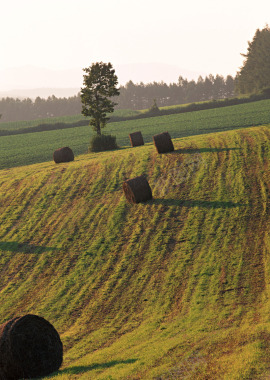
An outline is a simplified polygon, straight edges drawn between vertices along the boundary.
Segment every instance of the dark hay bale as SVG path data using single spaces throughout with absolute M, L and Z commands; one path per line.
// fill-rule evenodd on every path
M 8 380 L 5 375 L 2 371 L 0 367 L 0 380 Z
M 134 147 L 144 145 L 144 142 L 143 137 L 140 131 L 138 132 L 134 132 L 129 134 L 130 142 L 131 142 L 131 146 Z
M 35 315 L 28 314 L 24 316 L 11 319 L 4 324 L 0 326 L 0 380 L 16 380 L 24 378 L 26 379 L 30 378 L 46 376 L 60 368 L 63 358 L 63 347 L 58 333 L 52 325 L 43 318 Z
M 123 184 L 123 190 L 125 194 L 127 200 L 131 203 L 138 203 L 150 200 L 152 199 L 152 192 L 148 182 L 146 178 L 142 175 L 129 180 L 126 180 Z
M 167 132 L 163 132 L 163 133 L 155 135 L 153 137 L 154 144 L 156 148 L 158 153 L 165 153 L 174 151 L 174 147 L 169 133 Z
M 74 160 L 74 155 L 72 149 L 68 147 L 63 147 L 54 151 L 53 156 L 53 160 L 54 158 L 55 163 L 69 162 Z

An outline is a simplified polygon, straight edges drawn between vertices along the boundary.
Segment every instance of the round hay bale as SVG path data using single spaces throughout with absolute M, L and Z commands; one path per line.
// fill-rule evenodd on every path
M 74 160 L 74 155 L 72 149 L 68 147 L 63 147 L 54 151 L 53 156 L 53 160 L 54 158 L 55 163 L 69 162 Z
M 5 375 L 2 371 L 0 367 L 0 380 L 8 380 Z
M 142 134 L 139 130 L 138 132 L 134 132 L 129 134 L 130 142 L 131 142 L 131 146 L 134 147 L 144 145 L 144 142 Z
M 63 347 L 58 333 L 52 325 L 48 321 L 41 317 L 34 315 L 28 314 L 24 316 L 13 318 L 0 326 L 0 379 L 11 380 L 24 379 L 46 376 L 60 368 L 63 358 Z
M 127 200 L 131 203 L 138 203 L 147 201 L 152 199 L 152 192 L 148 182 L 145 176 L 143 175 L 125 181 L 123 184 L 123 190 Z
M 165 153 L 174 151 L 174 147 L 169 133 L 167 132 L 163 132 L 163 133 L 155 135 L 153 137 L 154 144 L 156 148 L 158 153 Z

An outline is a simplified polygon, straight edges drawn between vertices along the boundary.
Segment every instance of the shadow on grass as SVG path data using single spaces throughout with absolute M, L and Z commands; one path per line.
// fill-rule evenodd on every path
M 136 359 L 129 359 L 125 360 L 114 360 L 109 362 L 101 363 L 95 363 L 91 365 L 83 366 L 77 366 L 71 367 L 55 372 L 52 376 L 67 374 L 72 375 L 76 374 L 80 374 L 97 369 L 106 369 L 115 366 L 119 364 L 130 364 L 134 363 L 138 360 Z M 47 377 L 45 378 L 49 378 L 51 377 Z
M 25 243 L 11 242 L 0 242 L 0 250 L 4 251 L 8 251 L 20 253 L 31 254 L 39 254 L 45 252 L 58 250 L 57 248 L 51 247 L 40 246 L 32 244 Z
M 153 204 L 159 205 L 160 204 L 167 206 L 174 206 L 191 207 L 216 208 L 228 208 L 241 207 L 245 206 L 244 204 L 231 202 L 232 201 L 214 201 L 192 200 L 187 200 L 167 199 L 154 199 L 150 202 Z
M 194 148 L 176 149 L 176 150 L 170 153 L 171 154 L 187 154 L 204 153 L 208 153 L 225 152 L 237 150 L 241 150 L 243 148 L 239 148 L 236 147 L 232 148 Z

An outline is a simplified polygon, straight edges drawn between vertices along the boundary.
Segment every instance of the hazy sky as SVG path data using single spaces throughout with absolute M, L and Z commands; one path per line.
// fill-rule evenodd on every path
M 257 28 L 263 28 L 270 19 L 270 0 L 142 0 L 6 0 L 1 6 L 0 39 L 0 69 L 16 67 L 27 65 L 55 69 L 82 68 L 98 61 L 110 62 L 114 65 L 133 63 L 165 63 L 201 73 L 218 73 L 224 75 L 230 74 L 234 75 L 244 61 L 240 54 L 247 52 L 247 41 L 252 39 Z

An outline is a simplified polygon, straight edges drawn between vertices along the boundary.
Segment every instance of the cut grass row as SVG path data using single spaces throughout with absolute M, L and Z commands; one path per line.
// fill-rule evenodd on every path
M 124 147 L 130 145 L 128 134 L 140 130 L 146 143 L 152 142 L 152 135 L 166 131 L 174 138 L 234 129 L 270 123 L 270 115 L 269 111 L 270 99 L 257 102 L 222 108 L 156 117 L 120 122 L 110 123 L 106 128 L 105 133 L 109 133 L 115 135 L 120 146 Z M 89 140 L 94 131 L 88 126 L 74 128 L 11 136 L 4 136 L 0 137 L 0 169 L 13 167 L 47 161 L 51 161 L 54 150 L 63 146 L 70 146 L 75 155 L 87 153 Z
M 269 284 L 270 266 L 269 191 L 270 128 L 261 127 L 229 132 L 196 136 L 174 140 L 176 152 L 158 156 L 153 146 L 147 146 L 76 157 L 73 163 L 56 165 L 51 162 L 0 171 L 0 323 L 18 314 L 33 313 L 45 317 L 57 328 L 64 343 L 64 364 L 61 370 L 49 379 L 168 379 L 172 378 L 209 379 L 244 379 L 267 378 L 269 374 L 270 330 L 270 289 Z M 123 179 L 145 174 L 153 191 L 154 200 L 144 204 L 128 205 L 121 189 Z

